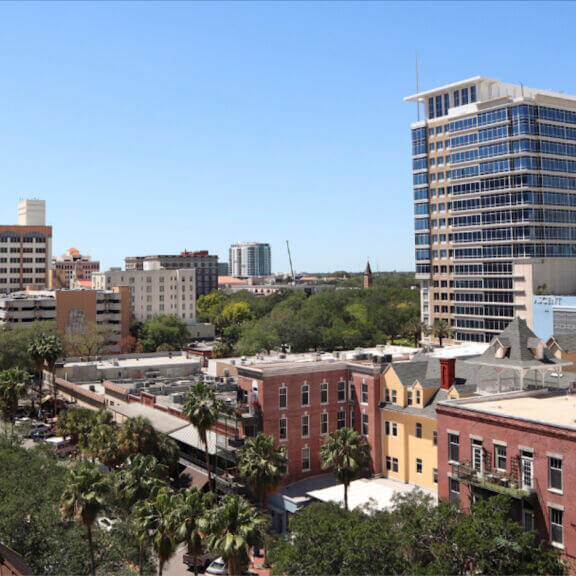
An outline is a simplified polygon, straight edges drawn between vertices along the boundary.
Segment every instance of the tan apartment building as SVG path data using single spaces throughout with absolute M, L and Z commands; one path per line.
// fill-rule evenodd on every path
M 195 324 L 196 314 L 196 270 L 192 268 L 173 269 L 135 270 L 124 270 L 113 268 L 107 271 L 93 274 L 93 288 L 99 290 L 109 290 L 115 287 L 124 286 L 130 288 L 130 304 L 132 313 L 136 321 L 145 321 L 156 315 L 175 315 L 188 324 Z

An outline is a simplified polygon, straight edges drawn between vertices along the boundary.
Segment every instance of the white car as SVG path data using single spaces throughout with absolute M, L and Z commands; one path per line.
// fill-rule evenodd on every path
M 117 521 L 118 520 L 113 520 L 106 517 L 98 517 L 97 522 L 98 526 L 103 530 L 107 532 L 110 532 Z
M 228 572 L 227 571 L 226 563 L 224 561 L 222 557 L 219 557 L 210 564 L 204 573 L 213 576 L 227 576 Z

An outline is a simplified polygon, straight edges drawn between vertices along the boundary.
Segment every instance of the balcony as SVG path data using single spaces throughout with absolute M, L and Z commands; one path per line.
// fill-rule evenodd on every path
M 464 483 L 484 489 L 493 492 L 506 495 L 516 499 L 523 499 L 532 496 L 536 488 L 529 488 L 521 487 L 518 474 L 496 470 L 485 470 L 479 473 L 470 463 L 451 463 L 452 473 L 452 478 Z

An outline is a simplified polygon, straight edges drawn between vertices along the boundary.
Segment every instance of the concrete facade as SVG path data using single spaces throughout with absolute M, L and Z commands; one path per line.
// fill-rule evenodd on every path
M 95 289 L 109 289 L 120 286 L 126 286 L 130 288 L 130 301 L 132 314 L 137 321 L 147 321 L 154 315 L 175 315 L 187 323 L 194 323 L 196 319 L 196 270 L 192 268 L 185 269 L 129 270 L 112 269 L 106 272 L 97 273 L 93 275 L 93 285 Z
M 239 242 L 230 246 L 229 253 L 229 275 L 235 277 L 247 278 L 248 277 L 262 277 L 271 275 L 271 254 L 270 245 L 266 243 L 248 242 Z
M 210 255 L 208 251 L 195 251 L 193 252 L 185 251 L 176 255 L 159 255 L 128 257 L 125 258 L 125 267 L 126 271 L 142 270 L 157 270 L 162 269 L 166 270 L 189 269 L 194 269 L 196 272 L 196 297 L 207 294 L 218 289 L 218 255 Z

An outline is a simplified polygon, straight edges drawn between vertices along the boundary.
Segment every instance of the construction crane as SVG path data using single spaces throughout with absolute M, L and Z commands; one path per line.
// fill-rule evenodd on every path
M 287 248 L 289 259 L 290 266 L 292 277 L 292 284 L 295 285 L 296 283 L 296 281 L 293 268 L 291 255 L 290 251 L 289 242 L 290 241 L 286 240 Z

